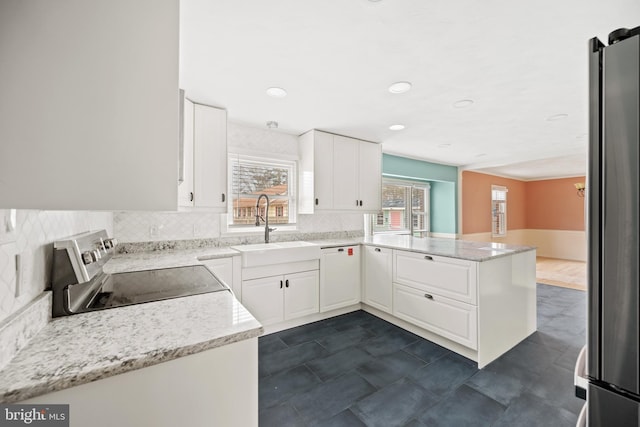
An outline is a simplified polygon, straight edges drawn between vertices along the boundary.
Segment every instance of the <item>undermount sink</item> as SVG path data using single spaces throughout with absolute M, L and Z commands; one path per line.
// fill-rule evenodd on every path
M 304 241 L 292 241 L 290 242 L 266 243 L 245 245 L 233 246 L 231 248 L 241 253 L 242 267 L 252 267 L 286 263 L 319 259 L 321 254 L 320 246 Z

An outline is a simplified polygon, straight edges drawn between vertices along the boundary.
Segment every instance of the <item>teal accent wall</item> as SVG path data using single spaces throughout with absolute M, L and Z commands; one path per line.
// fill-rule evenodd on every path
M 386 177 L 430 182 L 431 186 L 431 231 L 438 233 L 448 233 L 453 234 L 457 233 L 457 218 L 458 208 L 457 204 L 458 172 L 457 167 L 434 163 L 387 154 L 383 154 L 382 174 Z

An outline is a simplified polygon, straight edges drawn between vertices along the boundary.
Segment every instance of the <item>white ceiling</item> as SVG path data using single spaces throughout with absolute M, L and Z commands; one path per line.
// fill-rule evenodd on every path
M 268 120 L 278 121 L 280 131 L 297 135 L 313 128 L 383 143 L 385 152 L 523 179 L 575 176 L 585 173 L 588 120 L 587 41 L 595 35 L 604 41 L 613 29 L 640 26 L 640 0 L 543 0 L 522 2 L 510 0 L 276 0 L 181 0 L 180 85 L 194 101 L 227 108 L 229 120 L 265 128 Z M 412 91 L 393 95 L 386 90 L 391 83 L 404 80 L 413 83 Z M 264 91 L 273 85 L 287 89 L 289 96 L 279 99 L 268 97 Z M 469 108 L 454 108 L 454 102 L 464 99 L 475 100 Z M 401 131 L 389 131 L 388 126 L 399 123 L 407 127 Z M 546 120 L 557 113 L 569 115 L 563 120 Z

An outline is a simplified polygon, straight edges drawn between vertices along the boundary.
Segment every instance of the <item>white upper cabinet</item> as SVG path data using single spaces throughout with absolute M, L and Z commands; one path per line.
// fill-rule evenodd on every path
M 0 208 L 18 208 L 64 210 L 175 210 L 177 206 L 179 119 L 180 98 L 178 86 L 179 0 L 97 0 L 85 2 L 72 0 L 30 1 L 0 2 L 0 21 L 3 63 L 0 69 L 1 92 L 0 103 Z
M 226 212 L 227 156 L 227 115 L 225 110 L 190 102 L 185 99 L 184 130 L 184 181 L 178 186 L 180 206 L 185 207 L 205 208 L 212 211 Z M 189 129 L 189 115 L 186 111 L 193 107 L 192 118 L 192 130 Z
M 178 202 L 179 206 L 193 206 L 194 198 L 194 182 L 193 178 L 194 174 L 194 103 L 184 97 L 182 109 L 182 139 L 180 147 L 181 152 L 180 155 L 181 166 L 180 175 L 180 181 L 178 187 Z
M 381 145 L 370 142 L 314 130 L 301 135 L 299 147 L 300 157 L 299 187 L 300 213 L 307 214 L 316 211 L 331 211 L 372 213 L 381 210 Z

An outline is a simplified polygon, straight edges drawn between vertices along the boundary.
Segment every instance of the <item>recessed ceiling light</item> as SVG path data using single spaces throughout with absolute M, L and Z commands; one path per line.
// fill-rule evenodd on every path
M 453 107 L 461 109 L 462 108 L 466 108 L 470 106 L 474 103 L 474 101 L 470 99 L 461 99 L 463 100 L 459 100 L 453 103 Z
M 440 144 L 436 147 L 441 148 L 447 148 L 451 147 L 451 144 L 449 143 L 442 143 L 444 144 Z
M 479 154 L 476 155 L 477 158 L 486 156 L 486 153 L 481 153 Z
M 406 127 L 403 125 L 399 124 L 395 124 L 390 126 L 389 125 L 389 129 L 394 131 L 401 130 L 402 130 Z
M 560 114 L 558 114 L 550 116 L 545 120 L 549 121 L 555 121 L 564 119 L 568 117 L 568 114 L 562 113 Z
M 267 94 L 272 97 L 277 98 L 282 98 L 286 97 L 287 93 L 285 89 L 278 87 L 271 87 L 266 90 Z
M 269 129 L 279 128 L 278 127 L 278 122 L 276 121 L 267 121 L 266 124 Z
M 391 85 L 390 85 L 388 89 L 390 93 L 398 94 L 406 92 L 410 90 L 412 86 L 413 85 L 409 82 L 405 81 L 399 81 L 401 82 L 396 82 Z

